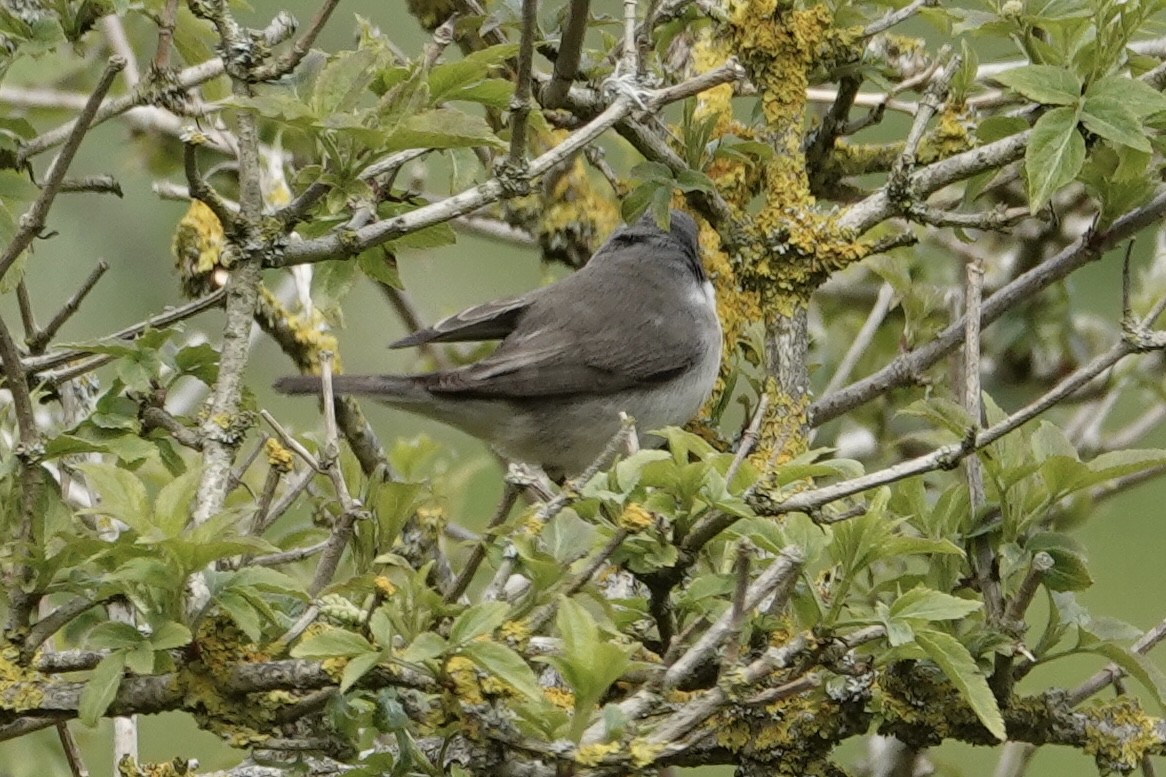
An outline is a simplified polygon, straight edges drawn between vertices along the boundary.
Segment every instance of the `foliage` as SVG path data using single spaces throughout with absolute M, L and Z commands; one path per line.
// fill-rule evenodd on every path
M 903 763 L 862 768 L 901 774 L 939 742 L 1065 744 L 1093 756 L 1101 770 L 1127 772 L 1166 752 L 1166 681 L 1144 653 L 1159 639 L 1080 604 L 1096 573 L 1075 530 L 1096 519 L 1102 502 L 1166 471 L 1151 436 L 1166 416 L 1159 379 L 1166 258 L 1163 239 L 1126 260 L 1120 320 L 1089 314 L 1062 280 L 1162 219 L 1166 68 L 1158 0 L 1059 0 L 970 4 L 742 1 L 639 3 L 633 35 L 602 9 L 541 7 L 529 24 L 518 3 L 410 2 L 429 42 L 409 52 L 383 20 L 335 16 L 357 34 L 348 48 L 315 48 L 332 1 L 299 33 L 282 13 L 256 31 L 225 1 L 0 2 L 0 211 L 0 508 L 5 628 L 0 647 L 0 739 L 16 738 L 51 723 L 68 746 L 69 724 L 178 709 L 241 753 L 229 773 L 393 774 L 624 774 L 678 765 L 733 764 L 740 774 L 842 774 L 832 751 L 842 741 L 879 732 L 899 738 Z M 587 257 L 618 222 L 649 213 L 663 225 L 678 206 L 699 216 L 703 259 L 716 284 L 727 353 L 713 398 L 687 428 L 658 430 L 664 449 L 624 451 L 563 485 L 512 472 L 529 499 L 481 526 L 486 504 L 453 515 L 472 468 L 428 439 L 377 438 L 354 401 L 330 407 L 322 434 L 292 435 L 262 407 L 271 395 L 249 378 L 253 325 L 304 372 L 334 369 L 353 288 L 373 283 L 416 325 L 396 264 L 401 254 L 453 244 L 464 226 L 541 247 L 546 257 Z M 195 298 L 113 334 L 67 343 L 56 334 L 102 277 L 100 267 L 43 327 L 33 281 L 51 272 L 49 215 L 57 197 L 121 194 L 117 181 L 69 172 L 78 148 L 106 120 L 134 127 L 133 163 L 185 181 L 158 190 L 192 203 L 173 233 L 174 287 Z M 1082 656 L 1101 674 L 1075 690 L 1034 681 L 1033 669 Z M 1080 706 L 1121 674 L 1136 680 L 1139 702 Z M 129 773 L 187 773 L 176 742 L 172 764 L 120 764 Z M 296 304 L 283 304 L 266 284 L 291 273 L 299 284 Z M 186 318 L 222 306 L 205 341 Z M 892 32 L 911 18 L 929 26 L 922 40 Z M 453 349 L 422 354 L 437 365 L 474 357 Z M 99 74 L 92 65 L 107 44 L 120 53 Z M 551 72 L 574 85 L 555 97 Z

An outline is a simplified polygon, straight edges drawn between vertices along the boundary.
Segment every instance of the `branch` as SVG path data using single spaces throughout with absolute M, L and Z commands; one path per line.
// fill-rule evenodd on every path
M 878 20 L 868 25 L 863 31 L 861 37 L 865 39 L 872 37 L 893 27 L 915 15 L 924 8 L 939 6 L 939 0 L 914 0 L 909 5 L 886 14 Z
M 352 256 L 397 237 L 471 212 L 507 196 L 508 192 L 501 180 L 496 178 L 428 206 L 348 232 L 334 232 L 319 238 L 292 243 L 286 246 L 282 256 L 272 261 L 276 267 Z M 531 161 L 522 179 L 531 181 L 543 175 L 599 137 L 606 130 L 629 115 L 635 107 L 634 100 L 622 94 L 608 107 L 586 125 L 568 136 L 561 144 Z M 678 85 L 647 92 L 646 103 L 650 111 L 739 77 L 740 66 L 726 66 Z
M 776 504 L 759 504 L 754 506 L 761 514 L 772 515 L 799 512 L 812 514 L 828 503 L 880 486 L 885 485 L 913 476 L 942 469 L 949 469 L 971 454 L 989 445 L 1073 394 L 1126 356 L 1144 350 L 1145 345 L 1132 339 L 1123 339 L 1110 349 L 1079 369 L 1036 400 L 992 426 L 976 434 L 970 434 L 966 440 L 939 448 L 930 453 L 857 478 L 795 494 Z M 819 522 L 830 523 L 836 520 L 829 517 L 821 517 Z M 1166 339 L 1162 339 L 1155 347 L 1166 348 Z
M 294 70 L 310 50 L 312 46 L 338 4 L 340 0 L 325 0 L 321 6 L 302 36 L 298 38 L 289 50 L 275 62 L 263 67 L 254 69 L 253 76 L 256 81 L 264 81 L 275 80 Z
M 162 328 L 186 319 L 211 308 L 218 306 L 226 295 L 225 289 L 219 289 L 205 296 L 149 318 L 99 339 L 99 342 L 123 340 L 131 340 L 139 336 L 148 329 Z M 75 349 L 26 358 L 20 366 L 31 376 L 65 364 L 85 356 L 90 352 L 80 349 Z
M 537 26 L 538 0 L 522 0 L 521 28 L 516 88 L 510 104 L 510 125 L 511 131 L 509 163 L 511 174 L 519 174 L 526 165 L 527 129 L 527 120 L 531 107 L 532 94 L 531 77 L 535 33 Z
M 109 119 L 145 105 L 156 95 L 156 86 L 146 81 L 125 96 L 102 102 L 90 125 L 96 126 Z M 21 145 L 17 155 L 17 166 L 22 165 L 32 157 L 65 142 L 73 131 L 77 120 L 73 120 L 44 133 Z M 224 72 L 223 59 L 217 57 L 186 69 L 177 74 L 175 88 L 184 92 L 219 76 Z M 278 17 L 262 32 L 265 43 L 269 46 L 277 45 L 291 35 L 295 29 L 286 24 L 285 18 Z
M 50 209 L 83 138 L 93 123 L 102 99 L 111 87 L 116 76 L 125 66 L 125 60 L 119 57 L 112 57 L 108 61 L 103 72 L 80 114 L 74 122 L 62 149 L 50 165 L 41 193 L 26 212 L 19 218 L 19 228 L 0 255 L 0 278 L 2 278 L 11 266 L 41 232 Z
M 1102 233 L 1087 232 L 1056 254 L 1003 287 L 984 302 L 980 326 L 986 326 L 1014 307 L 1018 301 L 1032 296 L 1097 258 L 1108 249 L 1161 218 L 1166 212 L 1166 191 L 1160 191 L 1149 203 L 1121 217 Z M 809 415 L 811 426 L 819 426 L 894 388 L 914 382 L 923 372 L 960 346 L 964 339 L 964 322 L 962 316 L 929 341 L 915 350 L 899 357 L 883 368 L 840 391 L 824 397 L 810 406 Z
M 563 23 L 561 36 L 553 71 L 549 82 L 544 85 L 541 96 L 541 102 L 547 108 L 553 109 L 561 106 L 577 74 L 582 52 L 583 41 L 587 30 L 590 0 L 570 0 Z

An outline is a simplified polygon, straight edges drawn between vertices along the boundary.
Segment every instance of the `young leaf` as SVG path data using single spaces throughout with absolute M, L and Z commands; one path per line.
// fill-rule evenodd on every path
M 470 643 L 463 648 L 462 652 L 483 670 L 498 677 L 526 696 L 531 699 L 542 699 L 542 692 L 531 669 L 517 652 L 497 642 L 479 641 Z
M 993 736 L 1002 741 L 1007 737 L 1004 721 L 992 691 L 966 647 L 953 637 L 943 632 L 924 629 L 918 629 L 915 636 L 916 642 L 939 667 L 968 703 L 984 726 Z
M 942 592 L 917 586 L 899 597 L 890 607 L 890 616 L 900 619 L 915 619 L 929 621 L 956 620 L 964 617 L 981 608 L 981 603 L 956 597 Z
M 488 601 L 471 607 L 457 617 L 451 628 L 449 640 L 452 645 L 459 646 L 471 641 L 480 636 L 492 633 L 505 620 L 511 606 L 505 602 L 495 601 Z
M 95 726 L 116 697 L 126 664 L 126 654 L 124 650 L 118 650 L 109 654 L 98 663 L 83 688 L 79 699 L 78 716 L 82 723 L 91 727 Z
M 1103 96 L 1118 101 L 1139 116 L 1145 116 L 1162 111 L 1166 111 L 1166 96 L 1141 80 L 1124 76 L 1107 76 L 1091 84 L 1086 91 L 1086 97 Z
M 1063 107 L 1048 111 L 1036 123 L 1032 131 L 1025 157 L 1025 164 L 1030 211 L 1034 213 L 1041 209 L 1054 192 L 1074 179 L 1084 163 L 1085 153 L 1085 142 L 1077 128 L 1078 112 L 1075 108 Z
M 363 636 L 337 628 L 332 628 L 324 632 L 307 637 L 297 644 L 290 652 L 291 656 L 297 658 L 315 658 L 348 657 L 370 652 L 376 652 L 376 648 L 370 643 Z
M 343 671 L 339 691 L 342 694 L 348 691 L 358 680 L 379 663 L 382 653 L 374 651 L 357 655 L 349 659 Z
M 1113 97 L 1101 95 L 1086 98 L 1081 113 L 1081 123 L 1091 132 L 1116 144 L 1130 147 L 1145 152 L 1151 152 L 1150 142 L 1145 136 L 1139 117 L 1131 107 Z
M 415 148 L 441 149 L 474 146 L 486 146 L 505 147 L 504 143 L 493 133 L 490 127 L 482 117 L 447 108 L 442 108 L 408 116 L 386 139 L 386 149 L 393 151 Z
M 1046 65 L 1030 65 L 996 74 L 992 79 L 1038 103 L 1050 105 L 1072 105 L 1080 99 L 1082 88 L 1081 82 L 1075 75 L 1065 68 Z

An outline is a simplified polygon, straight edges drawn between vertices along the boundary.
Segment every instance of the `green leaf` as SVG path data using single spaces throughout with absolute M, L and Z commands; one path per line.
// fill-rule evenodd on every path
M 599 643 L 599 633 L 597 624 L 586 608 L 569 598 L 564 598 L 560 603 L 556 618 L 556 624 L 563 641 L 563 655 L 569 659 L 586 658 L 592 655 L 594 650 Z
M 131 648 L 143 642 L 146 638 L 137 628 L 130 624 L 117 621 L 107 621 L 99 624 L 92 629 L 87 636 L 86 643 L 91 647 L 97 649 L 116 649 Z
M 542 692 L 531 669 L 518 653 L 499 643 L 484 641 L 476 641 L 466 645 L 461 652 L 482 669 L 507 683 L 532 700 L 543 699 Z
M 916 587 L 899 597 L 890 607 L 890 615 L 895 618 L 931 621 L 954 620 L 962 618 L 981 608 L 981 603 L 956 597 L 942 592 L 921 587 Z
M 1081 123 L 1091 132 L 1116 144 L 1130 147 L 1145 152 L 1151 152 L 1150 142 L 1145 136 L 1139 117 L 1131 108 L 1116 98 L 1102 95 L 1086 98 L 1081 110 Z
M 648 181 L 637 186 L 624 196 L 620 203 L 621 217 L 626 223 L 634 223 L 645 212 L 652 201 L 657 191 L 668 190 L 667 186 L 655 181 Z
M 258 642 L 262 637 L 262 628 L 259 613 L 246 596 L 236 591 L 227 590 L 217 593 L 214 599 L 218 606 L 227 614 L 252 642 Z
M 1079 457 L 1076 449 L 1060 428 L 1046 421 L 1042 420 L 1037 430 L 1032 434 L 1031 441 L 1034 454 L 1039 462 L 1055 455 L 1067 457 L 1075 460 Z
M 171 538 L 181 534 L 189 518 L 189 508 L 197 490 L 202 472 L 201 467 L 193 467 L 182 475 L 169 481 L 159 492 L 154 502 L 154 522 L 166 537 Z
M 499 109 L 507 109 L 513 96 L 514 90 L 514 85 L 510 80 L 492 78 L 483 80 L 475 84 L 451 90 L 443 95 L 442 99 L 449 101 L 455 101 L 459 100 L 477 103 Z
M 105 713 L 116 697 L 126 664 L 126 653 L 119 650 L 108 655 L 99 662 L 84 685 L 79 699 L 78 716 L 81 722 L 93 728 Z
M 1082 85 L 1079 79 L 1067 69 L 1046 65 L 1030 65 L 993 75 L 994 80 L 1030 99 L 1041 104 L 1058 105 L 1072 105 L 1081 98 Z
M 488 601 L 472 606 L 456 618 L 450 630 L 449 640 L 452 645 L 460 647 L 480 636 L 491 634 L 496 628 L 502 624 L 510 610 L 510 606 L 507 602 L 495 601 Z
M 701 172 L 690 169 L 680 170 L 676 177 L 676 183 L 677 187 L 686 192 L 697 191 L 708 193 L 715 192 L 716 188 L 714 183 L 708 176 Z
M 1087 464 L 1089 471 L 1087 486 L 1149 470 L 1166 464 L 1166 449 L 1130 449 L 1108 452 L 1097 456 Z
M 428 84 L 434 102 L 455 99 L 459 99 L 451 94 L 481 81 L 490 68 L 516 55 L 519 45 L 506 43 L 493 46 L 472 53 L 460 60 L 437 65 L 431 69 L 428 75 Z
M 353 112 L 362 96 L 367 92 L 377 74 L 376 64 L 377 53 L 369 48 L 359 48 L 354 50 L 341 52 L 334 56 L 322 70 L 316 80 L 312 103 L 315 113 L 322 117 Z
M 175 354 L 174 361 L 176 368 L 183 374 L 192 376 L 209 386 L 217 380 L 220 356 L 217 350 L 207 342 L 194 345 L 184 346 Z
M 1145 687 L 1153 696 L 1161 711 L 1166 712 L 1166 679 L 1154 663 L 1145 656 L 1131 651 L 1119 645 L 1109 642 L 1102 642 L 1088 648 L 1089 651 L 1106 657 Z
M 337 628 L 331 628 L 326 631 L 308 637 L 300 641 L 290 652 L 291 656 L 297 658 L 315 658 L 348 657 L 370 652 L 376 652 L 376 648 L 361 635 Z
M 506 145 L 494 134 L 484 118 L 448 108 L 441 108 L 406 117 L 386 140 L 387 149 L 394 151 L 415 148 L 441 149 L 474 146 L 491 146 L 502 148 Z
M 123 522 L 140 534 L 145 535 L 153 528 L 151 520 L 152 515 L 145 487 L 133 473 L 126 469 L 102 463 L 86 462 L 77 467 L 85 473 L 88 483 L 100 497 L 99 505 L 88 510 L 91 513 L 108 515 Z
M 952 636 L 938 631 L 918 629 L 915 636 L 916 642 L 939 667 L 968 703 L 987 730 L 1001 742 L 1007 738 L 1004 721 L 990 687 L 967 648 Z
M 148 640 L 151 647 L 155 650 L 169 650 L 178 648 L 189 644 L 193 638 L 190 631 L 185 625 L 172 621 L 168 621 L 155 628 Z
M 362 677 L 378 664 L 381 658 L 381 652 L 370 652 L 355 656 L 349 659 L 343 671 L 339 688 L 341 694 L 346 692 Z
M 410 663 L 419 663 L 440 656 L 448 650 L 448 644 L 441 636 L 433 632 L 421 632 L 405 649 L 400 656 L 401 660 Z
M 1147 116 L 1154 113 L 1166 110 L 1166 96 L 1141 80 L 1124 76 L 1106 76 L 1091 84 L 1086 91 L 1086 97 L 1104 97 L 1116 100 L 1139 116 Z
M 392 288 L 400 290 L 404 288 L 401 281 L 395 256 L 383 246 L 378 247 L 362 252 L 358 257 L 357 261 L 360 268 L 368 277 Z
M 1030 211 L 1034 213 L 1040 210 L 1056 191 L 1073 180 L 1082 167 L 1085 157 L 1085 140 L 1077 129 L 1078 113 L 1075 108 L 1064 107 L 1051 110 L 1040 117 L 1032 131 L 1025 157 L 1025 163 Z
M 1030 537 L 1025 544 L 1025 550 L 1029 553 L 1047 552 L 1053 559 L 1054 565 L 1043 577 L 1043 584 L 1052 591 L 1078 591 L 1088 589 L 1094 582 L 1088 569 L 1084 547 L 1067 535 L 1051 532 L 1041 532 Z

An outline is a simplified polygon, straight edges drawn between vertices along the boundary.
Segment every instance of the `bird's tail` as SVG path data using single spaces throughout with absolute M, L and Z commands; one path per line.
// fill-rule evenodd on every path
M 378 375 L 337 375 L 332 378 L 334 392 L 339 395 L 343 394 L 364 395 L 375 397 L 383 401 L 406 403 L 425 400 L 430 396 L 418 378 L 410 376 Z M 321 395 L 321 378 L 317 376 L 298 375 L 282 377 L 274 383 L 275 389 L 281 393 L 297 395 L 312 394 Z

